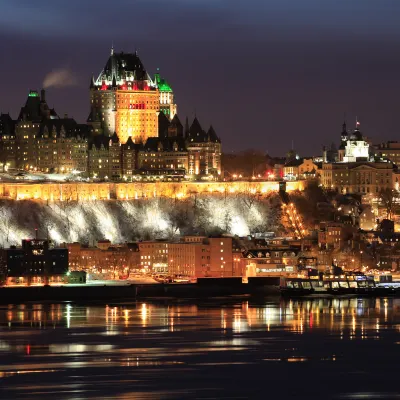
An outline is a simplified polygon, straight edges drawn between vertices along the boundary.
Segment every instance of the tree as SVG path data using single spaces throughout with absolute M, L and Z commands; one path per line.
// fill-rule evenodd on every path
M 245 206 L 250 210 L 256 201 L 260 198 L 260 194 L 258 190 L 257 189 L 256 185 L 251 182 L 245 184 L 243 188 L 243 192 L 239 195 L 241 198 Z

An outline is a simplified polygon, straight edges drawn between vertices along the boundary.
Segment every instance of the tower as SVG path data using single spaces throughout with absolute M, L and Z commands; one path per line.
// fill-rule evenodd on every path
M 177 113 L 177 106 L 174 102 L 174 94 L 171 87 L 165 79 L 161 78 L 159 71 L 158 69 L 155 75 L 155 81 L 158 89 L 160 93 L 160 111 L 163 112 L 171 121 Z
M 160 93 L 156 83 L 151 79 L 137 53 L 117 53 L 112 49 L 108 61 L 96 80 L 92 81 L 90 87 L 91 111 L 95 110 L 99 115 L 102 126 L 102 132 L 107 136 L 112 136 L 115 131 L 121 143 L 125 143 L 130 136 L 134 143 L 144 142 L 149 137 L 158 136 L 158 113 L 160 109 Z

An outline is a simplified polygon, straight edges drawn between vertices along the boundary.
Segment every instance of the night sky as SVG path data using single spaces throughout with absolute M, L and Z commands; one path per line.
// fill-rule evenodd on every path
M 152 74 L 158 68 L 174 89 L 178 105 L 178 113 L 183 122 L 186 115 L 192 118 L 195 110 L 205 128 L 212 123 L 222 139 L 224 151 L 255 148 L 277 156 L 290 149 L 292 140 L 297 151 L 304 156 L 320 154 L 322 144 L 339 141 L 345 111 L 349 126 L 354 127 L 357 114 L 363 133 L 376 141 L 399 139 L 398 119 L 400 84 L 400 0 L 98 0 L 94 1 L 74 0 L 0 0 L 1 97 L 0 111 L 9 112 L 15 118 L 30 89 L 40 89 L 45 75 L 54 69 L 68 68 L 78 84 L 65 88 L 50 88 L 46 100 L 61 115 L 67 113 L 81 122 L 85 121 L 89 111 L 89 84 L 92 73 L 98 75 L 106 62 L 113 42 L 116 51 L 134 52 L 136 48 L 146 68 Z

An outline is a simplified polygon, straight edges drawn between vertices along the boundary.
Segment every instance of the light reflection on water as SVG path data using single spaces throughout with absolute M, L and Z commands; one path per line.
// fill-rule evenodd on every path
M 161 398 L 263 398 L 266 393 L 284 398 L 300 398 L 302 394 L 308 398 L 371 398 L 395 398 L 399 395 L 394 378 L 399 358 L 400 326 L 400 299 L 355 299 L 323 299 L 308 301 L 258 300 L 241 301 L 237 300 L 186 302 L 139 302 L 103 305 L 51 304 L 31 304 L 0 306 L 0 389 L 1 399 L 14 398 L 34 399 Z M 335 386 L 329 383 L 332 378 L 336 381 Z

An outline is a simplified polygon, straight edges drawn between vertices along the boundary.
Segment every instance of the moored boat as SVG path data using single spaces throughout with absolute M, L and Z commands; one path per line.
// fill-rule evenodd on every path
M 354 295 L 374 295 L 376 287 L 373 277 L 370 277 L 363 274 L 346 274 L 340 276 L 326 275 L 315 277 L 291 278 L 282 278 L 280 289 L 281 295 L 289 297 L 308 296 L 317 297 L 336 296 L 345 295 L 349 296 Z

